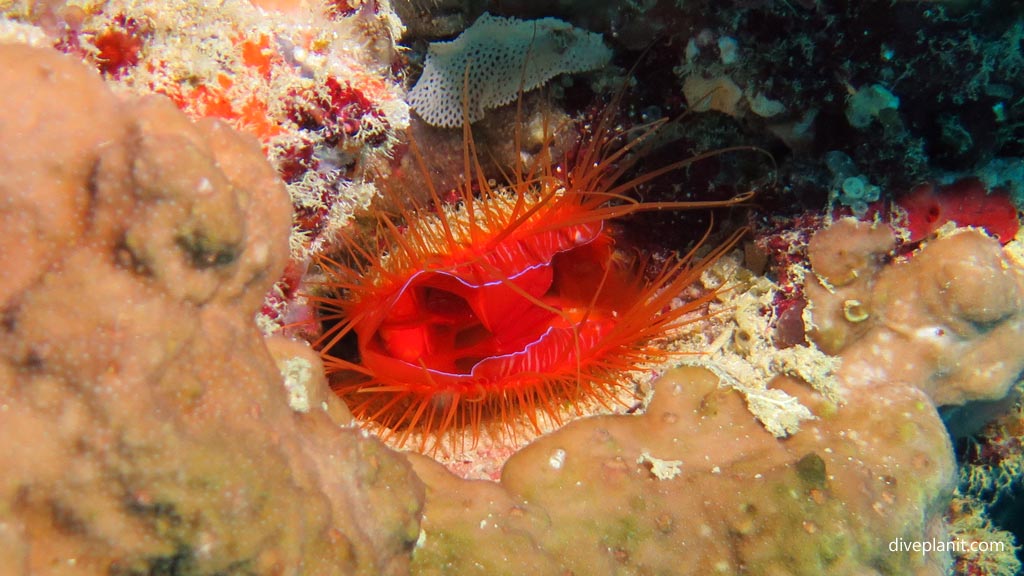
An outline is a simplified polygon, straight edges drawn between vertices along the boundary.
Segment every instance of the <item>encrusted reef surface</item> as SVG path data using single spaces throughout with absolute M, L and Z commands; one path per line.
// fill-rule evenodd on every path
M 952 447 L 935 405 L 1002 398 L 1016 381 L 1024 356 L 1019 349 L 1024 311 L 1024 270 L 991 238 L 976 230 L 961 230 L 935 240 L 906 261 L 883 265 L 895 243 L 890 229 L 846 219 L 815 235 L 811 247 L 810 307 L 815 339 L 843 359 L 837 374 L 842 401 L 835 404 L 796 379 L 782 375 L 769 383 L 809 408 L 815 417 L 788 439 L 778 440 L 750 415 L 739 391 L 722 388 L 718 376 L 698 368 L 673 369 L 655 383 L 653 399 L 641 416 L 604 416 L 578 421 L 531 444 L 507 461 L 499 486 L 471 483 L 446 474 L 424 459 L 413 460 L 428 488 L 424 522 L 425 541 L 414 557 L 423 573 L 485 573 L 521 561 L 513 571 L 558 574 L 567 566 L 576 574 L 658 573 L 687 574 L 946 574 L 953 559 L 945 553 L 900 554 L 890 546 L 898 542 L 970 540 L 986 537 L 948 527 L 944 518 L 956 480 Z M 988 557 L 990 573 L 1013 573 L 1015 562 L 1009 553 Z
M 884 399 L 851 394 L 848 405 L 839 410 L 794 380 L 780 379 L 773 384 L 795 395 L 822 416 L 788 441 L 778 441 L 750 415 L 739 392 L 720 388 L 717 376 L 699 368 L 682 368 L 669 372 L 655 383 L 654 398 L 642 417 L 606 416 L 579 421 L 540 439 L 510 459 L 503 472 L 500 491 L 434 472 L 427 462 L 416 465 L 428 485 L 424 546 L 414 557 L 422 573 L 492 573 L 513 562 L 519 566 L 508 573 L 560 574 L 567 567 L 575 574 L 861 574 L 870 569 L 887 574 L 944 574 L 942 557 L 890 553 L 889 542 L 945 536 L 941 517 L 952 485 L 954 466 L 949 443 L 936 412 L 917 390 L 904 386 L 888 391 Z M 487 544 L 464 547 L 466 540 Z M 503 497 L 485 496 L 490 489 Z
M 360 430 L 327 386 L 318 359 L 305 343 L 280 336 L 281 324 L 304 318 L 300 286 L 309 254 L 321 248 L 377 190 L 371 174 L 416 181 L 399 135 L 411 119 L 394 71 L 404 65 L 393 44 L 401 29 L 386 2 L 325 2 L 309 24 L 293 14 L 311 7 L 301 2 L 259 2 L 294 13 L 265 12 L 236 0 L 213 5 L 167 0 L 197 20 L 212 57 L 184 66 L 196 47 L 179 43 L 176 13 L 131 0 L 105 3 L 26 2 L 1 29 L 0 73 L 0 417 L 0 572 L 15 574 L 629 574 L 862 575 L 1015 574 L 1014 541 L 981 513 L 984 498 L 1008 497 L 1021 480 L 1022 409 L 1014 394 L 1024 362 L 1024 260 L 1009 196 L 946 187 L 921 191 L 896 214 L 882 214 L 878 162 L 865 173 L 844 171 L 840 157 L 805 185 L 839 205 L 854 190 L 868 221 L 834 218 L 831 210 L 761 220 L 746 257 L 731 254 L 717 270 L 730 285 L 713 318 L 688 334 L 704 352 L 655 380 L 649 400 L 632 413 L 578 418 L 510 456 L 495 481 L 462 479 L 426 455 L 398 453 Z M 806 106 L 780 110 L 782 81 L 763 85 L 748 69 L 763 58 L 719 22 L 694 22 L 692 46 L 680 41 L 668 78 L 712 129 L 734 119 L 785 118 L 791 133 L 816 114 Z M 848 102 L 876 99 L 878 119 L 848 120 L 856 133 L 885 120 L 890 133 L 900 127 L 892 94 L 861 77 Z M 1003 208 L 999 241 L 979 230 L 940 224 L 972 211 L 957 200 L 968 196 Z M 978 427 L 1002 412 L 982 439 L 961 450 L 961 473 L 940 409 Z M 452 164 L 462 164 L 461 137 L 416 124 L 425 148 L 456 139 Z M 914 542 L 1006 545 L 1002 551 L 913 550 Z M 509 110 L 488 112 L 502 127 L 479 139 L 511 141 Z M 427 17 L 410 25 L 432 40 L 463 28 L 437 16 L 441 34 L 422 33 Z M 822 96 L 825 117 L 843 123 L 845 103 Z M 822 13 L 799 1 L 800 21 L 812 29 Z M 660 1 L 638 24 L 682 9 Z M 525 120 L 525 140 L 542 145 L 549 136 Z M 644 122 L 659 111 L 633 105 L 625 116 Z M 618 35 L 617 45 L 648 36 L 634 28 Z M 783 183 L 799 163 L 786 154 Z M 725 167 L 705 179 L 705 184 L 734 174 Z M 417 2 L 399 2 L 399 11 L 415 15 Z M 799 362 L 810 355 L 825 360 L 814 369 Z M 936 207 L 947 213 L 916 227 Z
M 302 414 L 290 409 L 279 369 L 252 319 L 287 259 L 288 197 L 254 141 L 213 120 L 193 124 L 165 98 L 118 101 L 98 77 L 72 59 L 47 49 L 0 45 L 2 203 L 0 207 L 3 327 L 0 333 L 0 469 L 0 565 L 4 574 L 405 574 L 417 534 L 422 492 L 405 459 L 352 428 L 340 428 L 321 406 Z

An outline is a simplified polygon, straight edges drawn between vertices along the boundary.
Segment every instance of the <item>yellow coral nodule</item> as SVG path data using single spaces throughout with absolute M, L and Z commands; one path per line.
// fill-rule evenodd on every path
M 845 319 L 852 323 L 860 323 L 870 319 L 870 314 L 867 308 L 860 300 L 854 299 L 850 299 L 843 302 L 843 311 Z

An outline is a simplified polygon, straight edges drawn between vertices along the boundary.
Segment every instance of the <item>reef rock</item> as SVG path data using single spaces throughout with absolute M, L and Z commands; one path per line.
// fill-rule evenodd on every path
M 464 481 L 436 470 L 428 461 L 416 461 L 417 470 L 428 486 L 423 546 L 413 554 L 421 574 L 488 574 L 513 566 L 509 573 L 557 574 L 730 574 L 779 575 L 944 574 L 949 558 L 938 553 L 929 556 L 889 548 L 894 543 L 944 538 L 942 518 L 953 485 L 955 469 L 949 439 L 935 409 L 920 391 L 910 386 L 892 387 L 880 409 L 879 398 L 851 397 L 840 409 L 803 383 L 782 376 L 771 384 L 798 399 L 818 416 L 789 439 L 776 439 L 748 412 L 741 392 L 721 387 L 717 376 L 703 369 L 690 367 L 672 370 L 656 382 L 653 399 L 644 414 L 636 416 L 601 416 L 577 421 L 538 440 L 509 459 L 499 484 Z
M 317 361 L 277 343 L 277 364 L 252 321 L 265 293 L 286 265 L 290 207 L 287 195 L 255 142 L 210 119 L 192 124 L 165 98 L 118 101 L 99 78 L 71 59 L 50 50 L 0 45 L 0 170 L 0 267 L 0 437 L 0 563 L 5 574 L 228 574 L 399 574 L 408 570 L 408 552 L 418 535 L 422 489 L 404 459 L 355 429 L 338 426 L 344 415 L 327 395 L 303 411 L 293 410 L 285 386 L 278 364 Z
M 808 252 L 814 269 L 806 287 L 815 343 L 842 358 L 837 398 L 827 397 L 795 378 L 780 375 L 768 385 L 814 414 L 796 433 L 777 439 L 750 413 L 740 392 L 722 385 L 712 371 L 692 367 L 671 371 L 656 382 L 650 403 L 636 414 L 583 418 L 539 439 L 507 460 L 500 482 L 463 480 L 424 455 L 401 456 L 349 426 L 351 416 L 326 387 L 317 359 L 305 345 L 260 335 L 252 319 L 288 257 L 289 199 L 255 144 L 212 119 L 193 124 L 160 97 L 124 102 L 112 96 L 99 78 L 52 50 L 0 45 L 0 169 L 0 267 L 0 435 L 0 565 L 7 574 L 130 574 L 553 574 L 937 575 L 947 573 L 950 555 L 909 550 L 913 542 L 946 540 L 944 517 L 956 475 L 952 448 L 935 406 L 1002 397 L 1024 365 L 1024 283 L 1020 267 L 992 240 L 973 230 L 944 235 L 904 260 L 893 262 L 891 232 L 846 220 L 816 236 Z

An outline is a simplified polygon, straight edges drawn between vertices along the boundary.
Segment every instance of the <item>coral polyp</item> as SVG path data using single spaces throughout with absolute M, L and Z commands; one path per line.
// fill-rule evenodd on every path
M 602 120 L 594 138 L 582 146 L 572 167 L 563 174 L 545 154 L 514 171 L 504 186 L 493 185 L 483 175 L 469 131 L 465 133 L 465 174 L 475 174 L 461 185 L 456 205 L 445 205 L 426 176 L 433 207 L 400 208 L 394 217 L 380 213 L 377 240 L 386 247 L 379 258 L 354 235 L 343 236 L 345 257 L 320 260 L 329 294 L 315 298 L 328 329 L 315 344 L 322 352 L 334 390 L 348 402 L 355 415 L 403 444 L 415 432 L 421 439 L 421 449 L 451 432 L 470 431 L 460 438 L 475 438 L 481 427 L 495 422 L 506 431 L 521 421 L 539 431 L 541 414 L 558 423 L 565 407 L 592 400 L 607 404 L 621 391 L 622 373 L 667 356 L 654 342 L 693 317 L 716 293 L 708 290 L 681 306 L 673 300 L 698 279 L 701 272 L 736 241 L 736 236 L 698 261 L 693 253 L 666 260 L 652 275 L 648 258 L 620 248 L 611 221 L 641 210 L 703 208 L 741 203 L 747 196 L 720 202 L 665 202 L 644 204 L 626 199 L 622 193 L 663 171 L 687 165 L 693 159 L 619 183 L 649 132 L 618 148 Z M 358 342 L 358 358 L 347 358 L 336 351 L 340 341 L 352 334 Z

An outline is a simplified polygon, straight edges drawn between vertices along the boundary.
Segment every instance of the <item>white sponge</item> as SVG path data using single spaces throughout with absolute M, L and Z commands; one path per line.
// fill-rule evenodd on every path
M 444 127 L 457 127 L 463 124 L 462 100 L 464 77 L 468 63 L 468 118 L 471 123 L 483 118 L 484 110 L 508 104 L 516 99 L 521 83 L 524 92 L 537 88 L 559 74 L 587 71 L 603 66 L 610 60 L 611 52 L 603 43 L 601 34 L 584 31 L 554 17 L 528 21 L 507 17 L 498 17 L 485 13 L 456 39 L 446 42 L 430 43 L 422 76 L 409 93 L 409 103 L 428 124 Z

